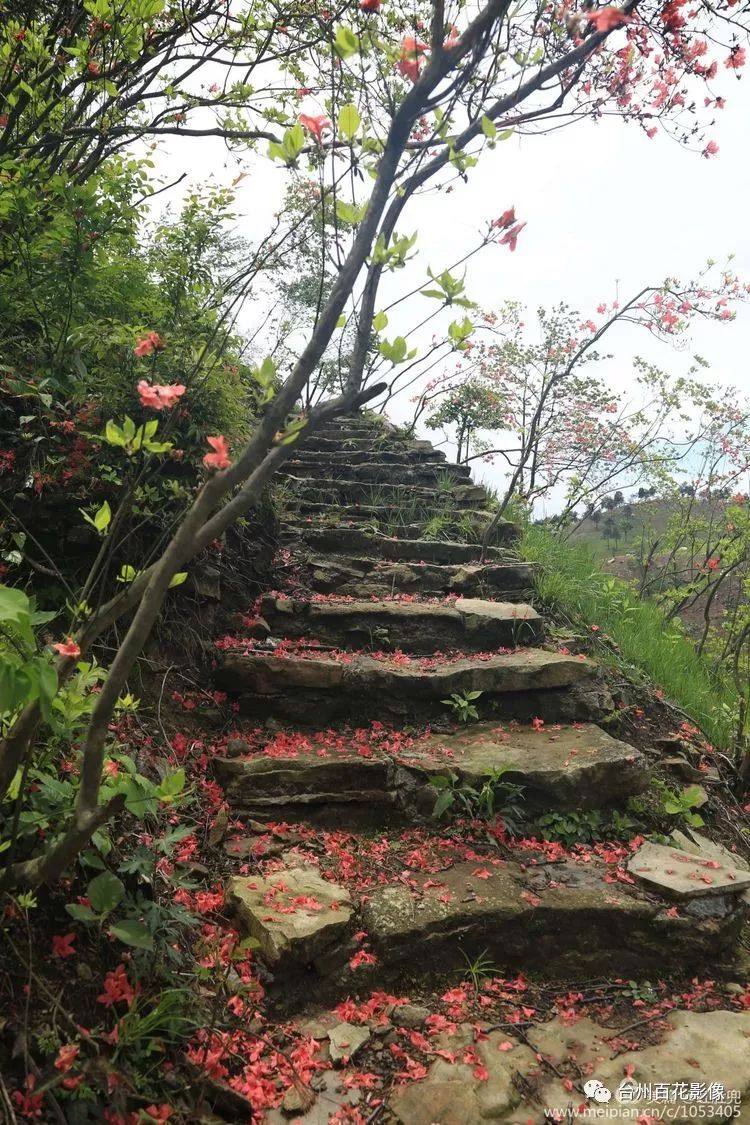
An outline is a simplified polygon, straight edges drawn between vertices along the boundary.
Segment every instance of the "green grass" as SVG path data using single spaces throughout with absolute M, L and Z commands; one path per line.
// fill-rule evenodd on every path
M 576 625 L 596 626 L 613 641 L 619 651 L 602 642 L 598 660 L 616 665 L 637 679 L 645 678 L 691 719 L 716 747 L 727 748 L 732 744 L 734 723 L 739 701 L 735 687 L 727 678 L 714 675 L 708 663 L 697 654 L 691 641 L 683 632 L 678 621 L 667 622 L 657 604 L 640 599 L 628 584 L 603 572 L 586 547 L 562 541 L 549 530 L 538 526 L 527 526 L 520 544 L 521 557 L 539 566 L 536 582 L 538 598 L 549 609 Z

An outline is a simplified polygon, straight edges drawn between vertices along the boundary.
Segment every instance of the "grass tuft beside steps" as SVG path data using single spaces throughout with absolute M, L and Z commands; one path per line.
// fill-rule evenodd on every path
M 693 644 L 677 620 L 668 622 L 657 604 L 640 599 L 627 583 L 602 572 L 588 547 L 563 541 L 543 526 L 528 526 L 524 531 L 519 547 L 521 558 L 539 567 L 535 584 L 540 602 L 576 626 L 597 627 L 613 641 L 619 651 L 604 643 L 596 655 L 601 662 L 614 664 L 643 675 L 672 702 L 681 708 L 718 748 L 730 747 L 739 699 L 735 686 L 725 677 L 714 673 L 708 661 L 697 654 Z

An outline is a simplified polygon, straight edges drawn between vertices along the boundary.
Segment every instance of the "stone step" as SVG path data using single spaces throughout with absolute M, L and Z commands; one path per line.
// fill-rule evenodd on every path
M 434 467 L 436 471 L 453 472 L 458 476 L 465 477 L 470 476 L 470 468 L 465 465 L 455 465 L 446 461 L 445 454 L 431 449 L 402 450 L 390 448 L 375 451 L 363 449 L 342 449 L 339 443 L 335 442 L 330 449 L 318 450 L 309 450 L 305 447 L 300 447 L 295 453 L 295 457 L 284 463 L 280 471 L 294 471 L 294 466 L 300 465 L 314 469 L 323 465 L 337 466 L 394 465 L 412 467 Z
M 449 489 L 443 489 L 392 482 L 376 483 L 347 479 L 320 478 L 315 480 L 288 475 L 284 479 L 295 497 L 309 501 L 325 502 L 338 501 L 345 503 L 363 502 L 373 504 L 400 502 L 406 512 L 422 505 L 438 506 L 450 504 L 454 508 L 471 507 L 486 502 L 487 494 L 483 488 L 469 484 L 455 486 Z
M 475 789 L 496 769 L 505 769 L 502 780 L 524 786 L 522 808 L 536 811 L 590 809 L 625 800 L 645 790 L 650 782 L 650 769 L 646 758 L 639 750 L 613 737 L 596 725 L 589 723 L 561 726 L 500 725 L 496 722 L 483 722 L 457 728 L 453 733 L 428 734 L 398 755 L 401 765 L 428 783 L 431 777 L 452 773 Z
M 447 456 L 444 451 L 435 448 L 429 441 L 392 439 L 385 439 L 379 436 L 373 437 L 344 438 L 337 436 L 327 436 L 316 432 L 299 444 L 298 451 L 301 456 L 307 456 L 315 452 L 338 454 L 354 453 L 360 455 L 387 459 L 405 456 L 420 459 L 424 458 L 428 460 L 445 461 Z
M 236 876 L 229 881 L 227 898 L 242 931 L 258 939 L 261 957 L 281 971 L 311 966 L 341 992 L 357 987 L 347 963 L 363 939 L 374 955 L 379 984 L 406 971 L 411 978 L 437 970 L 466 972 L 466 962 L 481 956 L 505 973 L 542 974 L 545 980 L 590 979 L 599 976 L 643 978 L 646 974 L 689 973 L 700 965 L 725 963 L 735 948 L 746 914 L 735 889 L 723 889 L 707 896 L 672 898 L 650 892 L 617 865 L 591 854 L 530 862 L 530 853 L 510 851 L 504 858 L 491 854 L 453 863 L 447 854 L 441 870 L 410 869 L 402 877 L 372 884 L 358 902 L 357 889 L 322 878 L 316 867 L 289 864 L 266 875 Z
M 306 544 L 319 552 L 347 555 L 362 555 L 394 561 L 427 562 L 443 564 L 478 563 L 481 554 L 479 545 L 438 540 L 417 540 L 390 537 L 367 532 L 358 528 L 343 526 L 320 529 L 301 525 L 297 530 Z M 508 521 L 502 521 L 497 527 L 497 542 L 507 544 L 514 542 L 519 535 L 518 526 Z M 488 561 L 506 561 L 507 555 L 498 547 L 489 547 L 486 553 Z
M 314 591 L 359 597 L 367 597 L 384 593 L 419 593 L 429 596 L 439 596 L 451 593 L 476 596 L 486 596 L 507 601 L 520 601 L 530 597 L 534 583 L 534 568 L 532 564 L 520 562 L 510 556 L 507 562 L 493 562 L 482 564 L 451 564 L 379 561 L 371 558 L 353 557 L 308 553 L 303 560 L 309 571 L 309 581 Z
M 595 1019 L 579 1010 L 572 1022 L 568 1011 L 549 1020 L 534 1012 L 533 1026 L 515 1029 L 509 1024 L 476 1038 L 474 1027 L 467 1020 L 452 1024 L 439 1038 L 439 1048 L 424 1080 L 395 1085 L 387 1096 L 387 1112 L 398 1125 L 463 1125 L 488 1121 L 545 1125 L 551 1120 L 549 1107 L 560 1107 L 558 1120 L 616 1120 L 646 1123 L 670 1118 L 676 1121 L 715 1117 L 739 1120 L 750 1113 L 750 1011 L 672 1011 L 663 1020 L 641 1025 L 652 1034 L 621 1042 L 609 1011 Z M 286 1118 L 270 1115 L 268 1125 L 285 1125 Z M 305 1115 L 299 1125 L 313 1125 L 315 1118 Z M 361 1033 L 361 1027 L 352 1027 L 346 1033 Z M 599 1100 L 587 1097 L 600 1089 Z
M 498 715 L 527 720 L 538 717 L 547 721 L 596 720 L 613 707 L 610 696 L 595 678 L 596 666 L 591 660 L 531 648 L 499 655 L 484 655 L 454 659 L 443 657 L 409 659 L 405 654 L 391 654 L 381 658 L 359 654 L 328 652 L 298 646 L 296 650 L 268 651 L 254 642 L 236 640 L 233 647 L 217 652 L 216 684 L 237 697 L 241 713 L 264 716 L 269 714 L 308 724 L 320 725 L 342 717 L 355 721 L 392 717 L 409 722 L 449 715 L 444 701 L 455 693 L 480 692 L 473 702 L 482 718 Z
M 323 427 L 319 428 L 316 432 L 319 436 L 344 441 L 349 439 L 364 438 L 378 439 L 382 442 L 393 440 L 392 431 L 386 427 L 358 422 L 348 423 L 329 422 Z
M 387 535 L 392 531 L 398 530 L 398 538 L 456 541 L 463 543 L 479 543 L 480 534 L 492 519 L 492 513 L 480 509 L 464 508 L 457 511 L 448 507 L 431 508 L 427 507 L 419 509 L 420 522 L 402 522 L 414 513 L 406 513 L 399 503 L 376 506 L 370 505 L 346 505 L 293 500 L 286 499 L 286 511 L 297 515 L 306 528 L 327 528 L 343 524 L 367 529 Z M 282 527 L 281 540 L 288 542 L 299 538 L 299 523 Z
M 340 648 L 396 649 L 411 653 L 426 653 L 459 648 L 467 652 L 488 651 L 505 646 L 532 645 L 540 640 L 543 630 L 542 620 L 532 606 L 522 603 L 507 603 L 476 599 L 454 599 L 448 605 L 413 601 L 363 600 L 324 601 L 304 600 L 266 594 L 262 599 L 261 612 L 274 637 L 315 639 Z
M 496 985 L 496 975 L 479 988 L 486 1020 L 478 1022 L 468 1013 L 477 1011 L 473 1000 L 455 1003 L 454 1018 L 445 1021 L 441 1000 L 391 1005 L 387 994 L 373 994 L 370 1007 L 315 1011 L 303 1024 L 305 1034 L 312 1034 L 340 1069 L 327 1071 L 313 1083 L 317 1096 L 311 1109 L 294 1118 L 294 1125 L 321 1125 L 331 1120 L 365 1120 L 372 1103 L 379 1118 L 391 1125 L 476 1125 L 490 1121 L 513 1125 L 549 1125 L 555 1107 L 558 1121 L 616 1120 L 645 1123 L 663 1120 L 688 1121 L 702 1118 L 739 1121 L 750 1112 L 750 1010 L 727 1009 L 732 998 L 711 993 L 722 1008 L 712 1011 L 675 1010 L 639 1026 L 623 1043 L 616 1028 L 643 1015 L 622 987 L 615 1005 L 585 1003 L 579 990 L 572 1007 L 550 1017 L 550 1011 L 531 1009 L 529 1020 L 515 1026 L 506 1020 L 494 1028 L 492 996 L 483 989 Z M 392 1081 L 392 1056 L 380 1043 L 406 1040 L 412 1028 L 422 1028 L 418 1040 L 426 1073 L 416 1081 Z M 520 980 L 517 1012 L 533 1003 L 533 986 Z M 264 1125 L 289 1125 L 289 1112 L 270 1110 Z M 679 1005 L 682 988 L 667 992 L 672 1006 Z M 364 1084 L 362 1070 L 375 1071 Z M 342 1061 L 342 1040 L 350 1058 Z
M 497 867 L 474 863 L 458 864 L 436 877 L 410 873 L 417 887 L 396 883 L 375 888 L 361 912 L 362 926 L 368 933 L 373 950 L 383 963 L 427 967 L 463 953 L 468 958 L 482 954 L 525 972 L 543 972 L 546 979 L 570 976 L 577 978 L 611 974 L 630 976 L 677 971 L 726 955 L 738 938 L 745 912 L 735 896 L 716 895 L 713 912 L 701 909 L 700 900 L 689 900 L 673 918 L 674 901 L 653 895 L 635 884 L 621 883 L 608 866 L 594 860 L 584 866 L 570 862 L 537 865 L 530 873 L 524 863 L 503 862 Z
M 647 788 L 650 774 L 644 755 L 590 723 L 539 730 L 526 726 L 501 727 L 496 723 L 479 723 L 444 734 L 429 734 L 390 741 L 371 731 L 365 740 L 361 731 L 337 735 L 334 750 L 322 735 L 307 740 L 304 751 L 281 758 L 247 746 L 246 756 L 214 757 L 214 767 L 234 816 L 269 817 L 281 821 L 305 819 L 337 827 L 390 822 L 397 815 L 408 823 L 430 815 L 438 794 L 430 778 L 453 775 L 476 791 L 495 770 L 504 769 L 503 781 L 524 786 L 520 812 L 532 816 L 540 811 L 590 809 L 625 800 Z
M 373 460 L 360 464 L 341 461 L 297 459 L 286 463 L 281 472 L 286 478 L 305 479 L 313 482 L 338 479 L 380 485 L 413 485 L 432 488 L 444 481 L 457 486 L 472 486 L 469 467 L 424 463 L 414 465 L 407 462 Z M 449 487 L 440 490 L 450 492 Z

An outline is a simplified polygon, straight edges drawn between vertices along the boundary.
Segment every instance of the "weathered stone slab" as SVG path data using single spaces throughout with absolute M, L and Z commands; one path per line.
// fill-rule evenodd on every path
M 336 754 L 324 759 L 311 753 L 292 757 L 265 757 L 261 755 L 249 759 L 227 758 L 214 758 L 214 767 L 228 796 L 255 797 L 288 793 L 299 794 L 346 788 L 354 790 L 386 790 L 391 783 L 389 764 L 387 760 L 375 757 L 367 758 L 353 754 Z
M 423 456 L 415 461 L 404 455 L 384 459 L 376 453 L 364 459 L 353 453 L 336 457 L 329 454 L 312 459 L 298 459 L 287 462 L 285 466 L 286 474 L 297 478 L 318 479 L 335 479 L 344 474 L 348 480 L 378 483 L 391 483 L 402 484 L 411 483 L 434 487 L 445 477 L 452 477 L 457 484 L 470 481 L 470 470 L 468 466 L 452 465 L 436 460 L 426 461 Z
M 332 658 L 315 659 L 299 656 L 284 657 L 262 652 L 243 654 L 228 652 L 223 655 L 218 675 L 222 685 L 231 690 L 271 694 L 283 689 L 308 687 L 326 690 L 351 689 L 403 698 L 417 691 L 423 698 L 440 699 L 453 692 L 478 691 L 485 693 L 510 693 L 570 686 L 594 674 L 597 665 L 587 659 L 567 656 L 539 649 L 527 649 L 477 660 L 437 661 L 429 670 L 422 670 L 417 660 L 405 664 L 358 655 L 348 657 L 345 662 Z
M 432 449 L 412 448 L 408 446 L 377 449 L 360 447 L 352 449 L 343 449 L 339 443 L 331 443 L 331 439 L 321 439 L 321 448 L 314 450 L 303 448 L 299 449 L 297 455 L 285 462 L 280 471 L 298 475 L 316 471 L 324 466 L 348 467 L 369 464 L 405 466 L 422 465 L 432 466 L 443 471 L 448 471 L 462 477 L 470 476 L 470 466 L 448 464 L 444 452 Z
M 456 565 L 432 563 L 379 561 L 375 559 L 341 555 L 332 556 L 310 553 L 304 561 L 310 569 L 312 587 L 317 591 L 365 598 L 392 593 L 419 593 L 429 596 L 444 596 L 451 593 L 497 597 L 507 601 L 521 600 L 532 592 L 534 569 L 532 565 L 513 560 L 500 563 Z
M 478 599 L 460 599 L 445 605 L 387 600 L 320 602 L 267 595 L 262 600 L 262 612 L 274 636 L 313 638 L 342 647 L 372 647 L 378 649 L 385 645 L 408 652 L 426 653 L 460 647 L 466 651 L 487 651 L 499 647 L 533 643 L 541 634 L 542 620 L 532 606 L 524 603 L 496 602 Z
M 394 1088 L 388 1098 L 388 1107 L 402 1125 L 460 1125 L 487 1120 L 543 1125 L 545 1107 L 569 1107 L 574 1116 L 582 1105 L 590 1107 L 588 1116 L 604 1115 L 631 1120 L 661 1120 L 667 1107 L 671 1119 L 688 1120 L 700 1117 L 740 1121 L 750 1098 L 750 1012 L 668 1012 L 668 1026 L 658 1041 L 638 1050 L 616 1054 L 610 1041 L 617 1036 L 616 1028 L 602 1026 L 585 1017 L 570 1024 L 558 1018 L 529 1029 L 529 1038 L 551 1066 L 541 1068 L 537 1056 L 508 1029 L 475 1043 L 472 1026 L 463 1024 L 440 1036 L 439 1048 L 457 1058 L 453 1064 L 440 1057 L 430 1068 L 425 1080 Z M 469 1047 L 485 1069 L 477 1076 L 473 1063 L 465 1063 L 462 1053 Z M 533 1101 L 521 1095 L 524 1086 L 539 1093 Z M 582 1076 L 572 1084 L 564 1075 L 578 1072 Z
M 446 967 L 461 960 L 461 949 L 471 956 L 486 951 L 500 968 L 521 967 L 526 971 L 543 970 L 546 977 L 612 973 L 637 975 L 657 969 L 685 969 L 727 951 L 736 939 L 746 913 L 739 905 L 726 907 L 714 917 L 700 919 L 668 912 L 669 903 L 659 902 L 614 879 L 610 868 L 594 860 L 587 864 L 558 864 L 535 868 L 533 882 L 519 864 L 458 864 L 436 877 L 415 876 L 416 888 L 397 883 L 377 887 L 362 908 L 362 922 L 382 963 Z
M 548 722 L 596 721 L 613 709 L 612 701 L 601 680 L 595 676 L 596 664 L 586 659 L 532 648 L 500 655 L 456 660 L 436 658 L 426 665 L 425 658 L 383 659 L 351 654 L 317 659 L 305 656 L 277 656 L 257 650 L 244 654 L 237 651 L 217 653 L 216 684 L 221 688 L 236 695 L 243 714 L 280 716 L 307 725 L 324 725 L 339 717 L 359 722 L 386 717 L 419 722 L 448 714 L 442 701 L 454 693 L 479 690 L 478 710 L 485 717 L 495 715 L 527 722 L 538 716 Z
M 245 932 L 259 940 L 262 955 L 271 964 L 282 962 L 303 965 L 313 961 L 345 933 L 352 915 L 352 904 L 348 892 L 343 888 L 322 878 L 314 868 L 300 867 L 280 870 L 266 879 L 256 876 L 239 876 L 229 879 L 226 896 L 236 911 L 238 920 Z
M 644 883 L 664 894 L 680 898 L 694 898 L 721 893 L 728 894 L 738 894 L 750 888 L 750 871 L 728 866 L 720 860 L 701 856 L 663 845 L 646 842 L 628 862 L 628 871 Z
M 315 1101 L 312 1107 L 305 1111 L 300 1098 L 293 1086 L 289 1088 L 282 1104 L 282 1109 L 269 1110 L 264 1114 L 263 1125 L 328 1125 L 340 1114 L 347 1111 L 347 1107 L 355 1107 L 361 1102 L 361 1095 L 358 1090 L 343 1086 L 338 1071 L 325 1071 L 312 1079 L 312 1088 L 315 1095 Z
M 671 833 L 671 838 L 677 848 L 683 851 L 698 855 L 708 859 L 715 859 L 730 867 L 734 867 L 744 871 L 750 871 L 750 861 L 693 829 L 676 830 Z
M 299 532 L 306 542 L 320 551 L 335 553 L 364 555 L 392 560 L 419 561 L 442 563 L 478 563 L 481 553 L 479 546 L 465 543 L 434 540 L 393 538 L 364 531 L 358 528 L 343 526 L 321 530 L 300 526 Z M 505 521 L 498 526 L 496 542 L 509 543 L 517 539 L 519 532 L 517 525 Z M 499 548 L 493 547 L 487 550 L 486 555 L 489 560 L 503 558 Z
M 621 800 L 647 789 L 650 773 L 647 758 L 631 746 L 612 737 L 594 724 L 579 724 L 575 727 L 533 729 L 528 727 L 504 728 L 492 722 L 474 724 L 448 735 L 434 735 L 401 759 L 404 765 L 426 776 L 452 771 L 472 785 L 478 785 L 495 768 L 510 767 L 503 779 L 525 786 L 524 801 L 543 808 L 598 808 L 612 800 Z
M 286 810 L 296 807 L 298 811 L 311 810 L 319 806 L 330 807 L 334 816 L 340 816 L 341 805 L 392 806 L 396 799 L 393 765 L 389 760 L 375 756 L 368 758 L 352 754 L 321 758 L 310 753 L 291 758 L 267 758 L 261 756 L 249 759 L 216 758 L 213 765 L 224 787 L 226 796 L 234 812 L 271 814 L 275 809 Z
M 531 1070 L 537 1063 L 533 1052 L 526 1045 L 514 1043 L 510 1050 L 500 1048 L 510 1040 L 505 1032 L 491 1032 L 479 1042 L 474 1041 L 473 1028 L 462 1024 L 454 1034 L 440 1035 L 439 1049 L 457 1055 L 455 1063 L 440 1057 L 432 1064 L 424 1080 L 395 1087 L 388 1100 L 388 1107 L 402 1125 L 470 1125 L 487 1120 L 510 1120 L 504 1116 L 521 1105 L 521 1095 L 515 1081 L 516 1073 Z M 488 1076 L 480 1081 L 473 1074 L 478 1064 Z M 464 1061 L 463 1053 L 468 1048 L 472 1049 L 470 1057 L 479 1059 L 478 1063 Z
M 330 1056 L 333 1063 L 353 1058 L 356 1053 L 370 1038 L 370 1032 L 368 1028 L 347 1023 L 339 1023 L 328 1032 L 330 1046 Z
M 383 493 L 386 498 L 402 500 L 404 507 L 418 503 L 439 504 L 449 498 L 453 507 L 471 507 L 486 502 L 487 496 L 485 489 L 472 485 L 456 485 L 449 491 L 421 484 L 384 480 L 376 483 L 367 481 L 328 477 L 312 478 L 286 476 L 286 480 L 292 487 L 296 496 L 314 501 L 322 501 L 333 496 L 348 504 L 359 501 L 372 502 L 373 492 Z
M 549 1071 L 540 1095 L 544 1105 L 557 1106 L 587 1102 L 592 1108 L 607 1104 L 610 1110 L 626 1112 L 628 1120 L 654 1115 L 653 1120 L 661 1119 L 667 1106 L 671 1120 L 709 1119 L 742 1121 L 750 1096 L 750 1012 L 713 1011 L 703 1012 L 678 1011 L 666 1015 L 669 1026 L 659 1041 L 641 1049 L 615 1055 L 610 1040 L 618 1035 L 616 1029 L 603 1027 L 585 1018 L 566 1028 L 559 1018 L 533 1029 L 533 1044 L 556 1064 L 572 1056 L 585 1073 L 599 1081 L 611 1094 L 610 1101 L 581 1098 L 582 1082 L 572 1094 Z M 532 1121 L 542 1120 L 530 1105 Z M 735 1099 L 728 1098 L 729 1091 L 738 1091 Z

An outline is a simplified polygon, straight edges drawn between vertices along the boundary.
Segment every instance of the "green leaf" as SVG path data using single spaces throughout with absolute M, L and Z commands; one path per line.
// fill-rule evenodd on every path
M 429 778 L 429 783 L 434 787 L 441 790 L 450 786 L 450 779 L 444 775 L 434 775 Z
M 29 599 L 22 591 L 12 587 L 0 586 L 0 621 L 7 622 L 17 626 L 27 626 L 30 620 L 31 609 Z
M 340 221 L 352 224 L 356 224 L 362 221 L 367 208 L 367 204 L 361 205 L 354 205 L 340 198 L 336 198 L 336 214 Z
M 372 324 L 374 330 L 379 332 L 385 329 L 388 324 L 388 318 L 385 312 L 381 311 L 374 316 Z
M 360 47 L 360 41 L 356 34 L 350 29 L 344 26 L 340 26 L 336 29 L 333 49 L 337 56 L 343 60 L 358 52 Z
M 360 116 L 356 106 L 352 104 L 348 104 L 343 106 L 339 114 L 338 123 L 338 128 L 339 132 L 345 139 L 350 140 L 355 136 L 361 123 Z
M 118 877 L 109 872 L 103 872 L 89 883 L 87 889 L 87 896 L 91 903 L 92 908 L 100 915 L 110 914 L 122 900 L 125 893 L 125 886 Z
M 285 445 L 291 444 L 297 441 L 301 431 L 307 425 L 307 420 L 304 416 L 292 421 L 287 427 L 281 437 L 277 439 L 280 445 Z
M 403 362 L 412 358 L 416 355 L 416 349 L 409 351 L 407 349 L 407 343 L 404 337 L 398 336 L 393 341 L 381 340 L 379 347 L 379 351 L 381 355 L 395 365 Z
M 169 584 L 170 589 L 178 586 L 184 583 L 188 576 L 188 572 L 177 572 L 172 578 Z
M 275 382 L 277 375 L 277 371 L 276 364 L 270 356 L 266 356 L 261 363 L 252 370 L 252 376 L 255 381 L 259 383 L 261 387 L 266 388 Z
M 285 159 L 290 162 L 294 161 L 300 153 L 304 147 L 305 141 L 305 136 L 304 131 L 301 125 L 298 123 L 286 130 L 282 139 L 282 148 Z
M 109 502 L 105 500 L 103 504 L 95 514 L 93 519 L 93 523 L 97 531 L 101 532 L 105 531 L 111 521 L 112 514 Z
M 154 947 L 153 937 L 143 922 L 135 920 L 124 920 L 110 925 L 109 932 L 118 939 L 124 943 L 135 948 L 151 951 Z
M 124 447 L 127 443 L 125 435 L 122 429 L 112 419 L 106 422 L 104 438 L 108 443 L 115 446 Z
M 130 564 L 125 564 L 121 566 L 120 571 L 116 579 L 118 582 L 127 583 L 131 583 L 137 577 L 140 572 Z
M 58 689 L 58 677 L 54 665 L 44 657 L 40 656 L 36 658 L 35 663 L 39 693 L 39 700 L 43 716 L 46 721 L 50 719 L 52 712 L 51 708 Z
M 175 799 L 181 795 L 185 787 L 186 775 L 185 770 L 181 768 L 168 774 L 154 790 L 154 795 L 165 804 L 172 803 Z
M 448 788 L 440 792 L 434 805 L 432 814 L 435 818 L 439 818 L 450 808 L 453 803 L 455 796 L 452 789 Z
M 77 904 L 66 904 L 65 909 L 68 914 L 74 919 L 78 921 L 89 922 L 97 920 L 97 916 L 88 906 Z
M 482 130 L 485 136 L 491 140 L 494 140 L 497 136 L 498 131 L 493 121 L 484 115 L 481 121 Z

